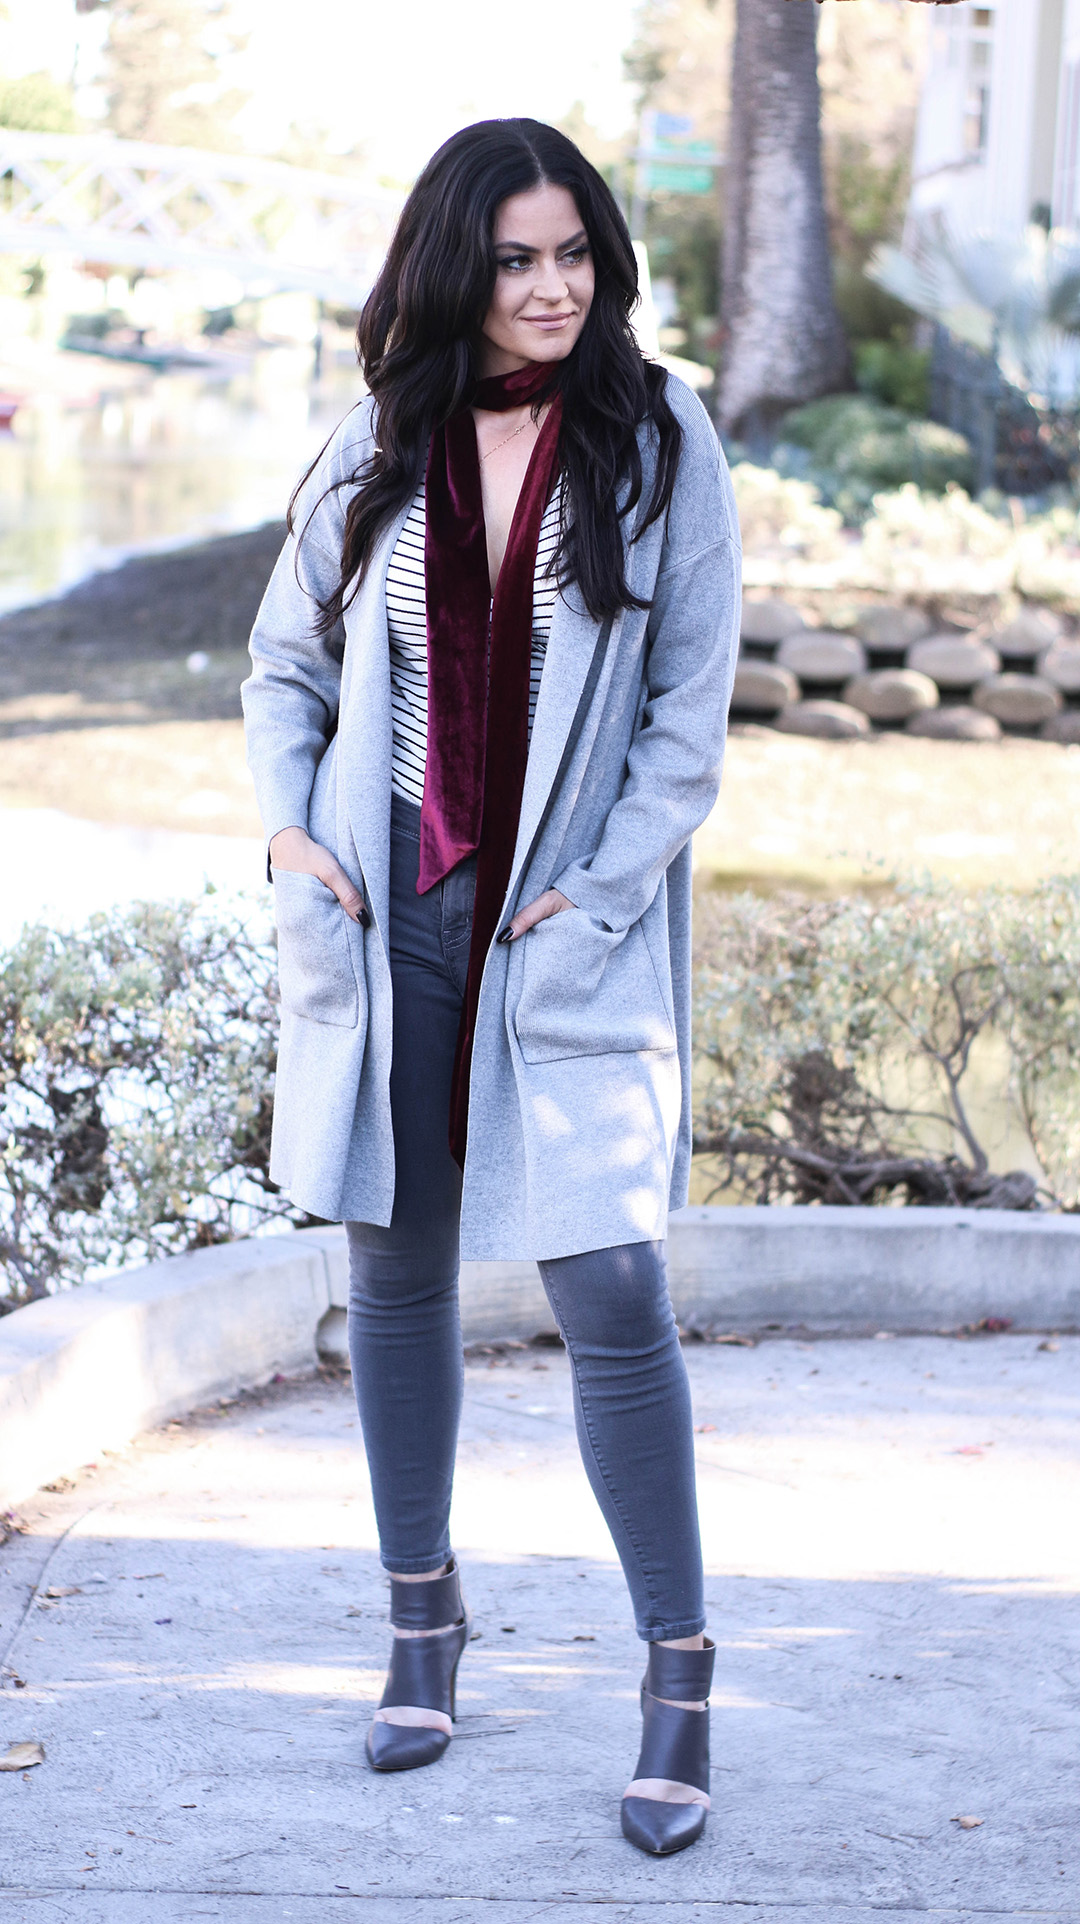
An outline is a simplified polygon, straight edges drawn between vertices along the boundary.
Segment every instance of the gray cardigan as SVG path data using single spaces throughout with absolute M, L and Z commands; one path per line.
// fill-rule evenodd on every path
M 502 921 L 551 885 L 575 904 L 510 946 L 491 946 L 483 976 L 472 1063 L 461 1244 L 464 1259 L 550 1258 L 665 1235 L 667 1212 L 685 1201 L 690 1157 L 690 839 L 717 799 L 738 632 L 740 547 L 732 490 L 715 434 L 696 396 L 672 377 L 667 390 L 686 437 L 669 515 L 626 548 L 630 584 L 652 607 L 598 623 L 572 587 L 556 603 L 532 737 L 513 870 Z M 312 593 L 326 595 L 338 577 L 347 488 L 323 496 L 371 451 L 371 402 L 362 403 L 337 431 L 299 506 L 301 538 L 286 541 L 250 638 L 253 670 L 243 690 L 249 758 L 267 838 L 286 825 L 305 825 L 361 887 L 373 919 L 366 933 L 344 916 L 331 892 L 311 876 L 274 871 L 283 1005 L 271 1173 L 297 1204 L 325 1218 L 389 1223 L 394 1196 L 394 1150 L 390 1116 L 391 982 L 387 951 L 391 720 L 384 575 L 404 514 L 387 530 L 345 620 L 344 644 L 312 635 Z M 653 470 L 653 441 L 641 431 L 646 498 Z

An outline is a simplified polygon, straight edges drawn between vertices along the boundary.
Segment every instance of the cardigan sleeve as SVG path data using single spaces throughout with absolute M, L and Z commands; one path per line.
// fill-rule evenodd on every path
M 685 437 L 648 625 L 645 705 L 628 754 L 623 786 L 594 852 L 566 868 L 552 883 L 571 902 L 613 930 L 623 930 L 641 917 L 655 896 L 662 875 L 712 809 L 718 795 L 738 641 L 741 591 L 741 547 L 730 479 L 714 431 L 695 397 L 683 423 Z
M 294 533 L 288 536 L 265 592 L 249 642 L 253 670 L 241 688 L 248 759 L 267 842 L 283 827 L 308 825 L 309 802 L 317 766 L 337 726 L 343 644 L 341 634 L 319 635 L 314 628 L 319 604 L 332 593 L 339 580 L 349 481 L 372 449 L 367 421 L 371 404 L 363 403 L 339 428 L 297 499 Z

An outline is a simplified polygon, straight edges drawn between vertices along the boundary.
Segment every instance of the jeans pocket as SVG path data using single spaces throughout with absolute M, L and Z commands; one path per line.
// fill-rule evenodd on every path
M 297 871 L 272 868 L 278 939 L 279 977 L 282 1009 L 322 1024 L 352 1028 L 359 1020 L 359 997 L 348 921 L 334 893 L 315 876 Z

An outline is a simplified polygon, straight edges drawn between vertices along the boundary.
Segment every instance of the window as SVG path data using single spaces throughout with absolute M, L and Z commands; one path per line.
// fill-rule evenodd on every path
M 975 7 L 968 17 L 967 55 L 963 126 L 963 146 L 965 154 L 971 157 L 981 156 L 986 150 L 989 128 L 990 88 L 992 58 L 993 10 L 989 7 Z

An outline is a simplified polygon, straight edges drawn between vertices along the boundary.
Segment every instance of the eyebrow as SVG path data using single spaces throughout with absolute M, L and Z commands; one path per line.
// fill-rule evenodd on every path
M 520 253 L 534 253 L 541 250 L 534 246 L 510 240 L 500 240 L 495 243 L 497 247 Z M 587 234 L 585 229 L 581 228 L 566 240 L 558 244 L 556 251 L 563 251 L 583 240 L 587 240 Z

